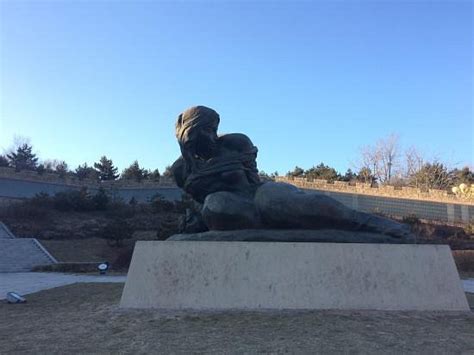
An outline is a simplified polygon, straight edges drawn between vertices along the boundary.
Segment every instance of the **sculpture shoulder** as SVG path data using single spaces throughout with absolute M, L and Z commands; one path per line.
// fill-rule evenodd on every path
M 252 149 L 256 148 L 253 144 L 249 137 L 244 134 L 238 133 L 233 133 L 231 134 L 226 134 L 219 136 L 219 139 L 221 147 L 231 150 L 244 152 Z
M 176 183 L 180 188 L 184 185 L 185 177 L 185 162 L 182 156 L 180 156 L 173 164 L 170 169 L 172 173 Z

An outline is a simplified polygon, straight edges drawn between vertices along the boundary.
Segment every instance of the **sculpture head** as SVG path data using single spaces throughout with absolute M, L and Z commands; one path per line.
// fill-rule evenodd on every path
M 192 154 L 206 159 L 212 157 L 212 154 L 217 144 L 217 130 L 220 119 L 219 114 L 212 109 L 204 106 L 196 106 L 188 109 L 179 115 L 176 125 L 176 136 L 182 151 L 186 151 Z

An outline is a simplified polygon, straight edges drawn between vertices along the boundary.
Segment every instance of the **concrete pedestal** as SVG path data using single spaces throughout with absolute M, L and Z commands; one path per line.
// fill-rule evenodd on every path
M 121 302 L 121 307 L 133 308 L 190 309 L 201 310 L 250 309 L 340 309 L 408 310 L 469 311 L 468 304 L 449 247 L 437 245 L 409 245 L 247 242 L 229 242 L 137 241 Z

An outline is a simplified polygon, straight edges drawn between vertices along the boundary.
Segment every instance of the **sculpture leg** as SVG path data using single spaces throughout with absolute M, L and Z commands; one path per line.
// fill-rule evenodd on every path
M 325 195 L 303 191 L 292 185 L 281 183 L 270 183 L 262 184 L 256 192 L 255 199 L 257 210 L 263 222 L 270 227 L 283 228 L 302 228 L 306 229 L 323 228 L 370 231 L 388 235 L 399 238 L 411 238 L 411 233 L 409 227 L 391 220 L 371 214 L 356 211 Z
M 253 199 L 235 194 L 235 193 L 224 191 L 209 194 L 205 200 L 201 212 L 203 219 L 209 230 L 223 230 L 246 229 L 260 228 L 260 221 L 254 203 Z

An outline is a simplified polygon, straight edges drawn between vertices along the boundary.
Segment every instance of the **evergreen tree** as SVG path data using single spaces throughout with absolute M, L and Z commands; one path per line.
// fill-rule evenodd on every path
M 67 163 L 64 161 L 60 161 L 55 167 L 54 172 L 58 174 L 59 174 L 60 177 L 65 177 L 67 174 L 69 172 Z
M 90 179 L 97 180 L 98 178 L 98 173 L 93 167 L 89 167 L 86 162 L 82 165 L 79 165 L 75 170 L 75 175 L 81 180 L 86 179 Z
M 105 190 L 101 187 L 97 192 L 91 199 L 94 205 L 95 209 L 100 210 L 106 210 L 108 205 L 110 201 L 110 199 Z
M 107 158 L 106 156 L 102 156 L 99 162 L 98 163 L 94 163 L 94 167 L 96 170 L 98 174 L 99 179 L 102 181 L 115 180 L 117 179 L 119 175 L 117 173 L 118 169 L 114 166 L 112 160 Z
M 124 169 L 121 175 L 121 179 L 128 180 L 133 180 L 139 182 L 148 177 L 149 173 L 146 169 L 142 168 L 141 169 L 137 160 L 135 160 L 128 168 Z
M 339 175 L 335 169 L 328 166 L 321 162 L 320 164 L 315 167 L 313 167 L 304 172 L 304 176 L 312 178 L 315 179 L 319 179 L 329 181 L 331 182 L 337 180 L 339 177 Z
M 8 159 L 3 155 L 0 155 L 0 167 L 8 167 L 9 165 Z
M 176 183 L 174 174 L 172 168 L 173 167 L 169 165 L 167 166 L 166 166 L 164 171 L 162 175 L 165 179 L 169 179 L 171 181 Z
M 458 185 L 463 183 L 468 184 L 474 184 L 474 171 L 470 170 L 471 169 L 467 166 L 460 170 L 455 168 L 452 172 L 453 176 L 454 176 L 455 184 Z
M 11 167 L 15 168 L 16 171 L 25 170 L 35 170 L 37 166 L 38 159 L 34 153 L 32 153 L 32 147 L 26 143 L 24 143 L 16 149 L 16 152 L 13 152 L 7 155 L 8 162 Z
M 371 183 L 375 182 L 376 178 L 375 177 L 372 173 L 371 169 L 370 169 L 366 167 L 362 167 L 356 177 L 357 181 L 358 181 L 366 183 Z
M 36 170 L 39 175 L 43 175 L 44 174 L 46 170 L 44 164 L 41 164 L 37 166 Z
M 273 180 L 265 171 L 261 170 L 258 172 L 259 178 L 262 182 L 269 181 L 273 181 Z
M 410 177 L 410 185 L 416 187 L 428 189 L 445 189 L 448 187 L 453 185 L 454 178 L 452 172 L 448 172 L 447 168 L 442 163 L 436 162 L 424 164 L 422 168 L 417 172 Z
M 164 173 L 163 171 L 163 176 L 169 178 L 173 178 L 174 174 L 173 176 L 173 173 L 171 169 L 171 166 L 167 165 L 169 166 L 166 166 Z
M 296 166 L 293 171 L 290 171 L 286 173 L 287 177 L 302 177 L 304 174 L 304 170 L 301 168 L 297 166 Z
M 161 177 L 160 173 L 158 169 L 156 169 L 151 172 L 148 172 L 148 177 L 147 177 L 149 180 L 159 182 Z
M 356 179 L 357 175 L 354 173 L 353 173 L 351 169 L 348 169 L 345 174 L 345 175 L 340 177 L 340 180 L 343 181 L 349 182 Z

